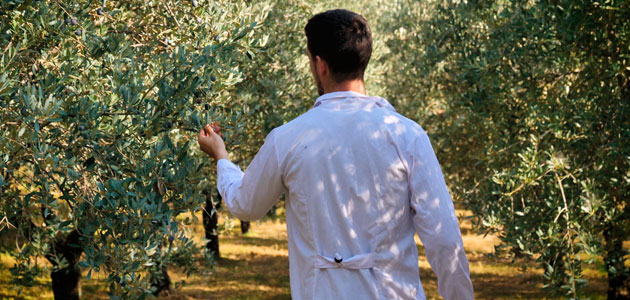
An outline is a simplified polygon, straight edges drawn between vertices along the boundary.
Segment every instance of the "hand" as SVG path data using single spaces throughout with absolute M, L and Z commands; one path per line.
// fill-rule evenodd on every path
M 220 127 L 213 123 L 211 124 L 207 124 L 204 128 L 200 130 L 198 138 L 198 142 L 201 150 L 218 161 L 218 160 L 223 159 L 228 159 L 228 154 L 226 150 L 225 145 L 220 133 Z

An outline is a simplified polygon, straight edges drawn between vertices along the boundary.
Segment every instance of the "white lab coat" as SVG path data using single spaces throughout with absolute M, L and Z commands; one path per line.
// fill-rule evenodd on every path
M 233 215 L 243 220 L 261 219 L 282 194 L 286 193 L 286 218 L 288 237 L 291 291 L 293 299 L 425 299 L 418 272 L 418 254 L 414 239 L 414 232 L 421 238 L 427 258 L 438 279 L 438 291 L 446 299 L 474 299 L 468 264 L 454 208 L 439 165 L 427 135 L 417 123 L 402 116 L 384 99 L 348 91 L 330 93 L 319 97 L 312 109 L 288 123 L 273 130 L 267 137 L 264 144 L 244 173 L 229 160 L 218 160 L 218 187 L 227 207 Z

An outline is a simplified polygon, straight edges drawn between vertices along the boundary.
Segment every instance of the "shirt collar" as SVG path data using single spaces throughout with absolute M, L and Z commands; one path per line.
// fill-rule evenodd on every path
M 327 93 L 323 95 L 322 95 L 317 98 L 315 103 L 314 106 L 315 107 L 319 106 L 322 102 L 332 99 L 341 98 L 354 98 L 369 97 L 367 96 L 357 92 L 351 91 L 338 91 L 336 92 Z
M 366 99 L 369 98 L 373 100 L 378 106 L 386 108 L 395 111 L 394 107 L 386 100 L 382 98 L 378 97 L 368 96 L 357 92 L 351 91 L 336 91 L 338 92 L 333 92 L 322 95 L 317 98 L 313 107 L 316 107 L 327 101 L 335 99 L 350 98 L 362 98 Z

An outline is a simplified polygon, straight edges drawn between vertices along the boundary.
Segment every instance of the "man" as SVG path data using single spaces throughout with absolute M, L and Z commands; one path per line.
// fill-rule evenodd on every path
M 305 27 L 311 71 L 320 95 L 312 109 L 288 123 L 275 129 L 267 136 L 264 144 L 244 173 L 230 161 L 222 139 L 208 126 L 200 132 L 198 141 L 202 150 L 217 159 L 218 188 L 232 214 L 243 220 L 261 219 L 282 194 L 286 192 L 286 216 L 289 250 L 291 292 L 293 299 L 425 299 L 418 271 L 418 256 L 413 233 L 418 233 L 424 245 L 427 257 L 438 278 L 438 290 L 445 299 L 473 299 L 469 268 L 452 202 L 446 187 L 441 170 L 427 135 L 418 124 L 398 114 L 385 99 L 365 95 L 363 75 L 372 51 L 371 33 L 366 20 L 361 16 L 346 10 L 333 10 L 314 15 Z

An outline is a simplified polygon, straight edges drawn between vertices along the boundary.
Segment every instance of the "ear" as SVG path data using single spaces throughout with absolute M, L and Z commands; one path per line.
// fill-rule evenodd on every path
M 327 62 L 324 60 L 319 56 L 315 56 L 314 63 L 316 64 L 318 73 L 319 73 L 320 77 L 325 76 L 327 76 L 330 72 Z

